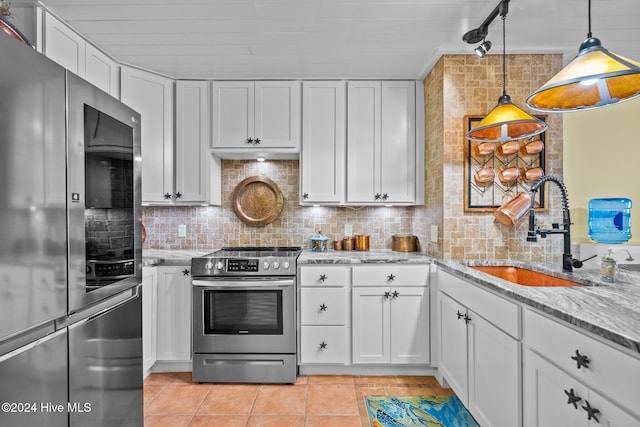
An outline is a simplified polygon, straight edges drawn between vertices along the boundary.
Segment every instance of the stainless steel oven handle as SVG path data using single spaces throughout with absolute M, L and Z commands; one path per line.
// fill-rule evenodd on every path
M 236 281 L 224 280 L 192 280 L 192 286 L 220 289 L 229 289 L 252 288 L 262 288 L 285 287 L 294 286 L 294 280 L 262 280 L 258 281 L 240 280 Z

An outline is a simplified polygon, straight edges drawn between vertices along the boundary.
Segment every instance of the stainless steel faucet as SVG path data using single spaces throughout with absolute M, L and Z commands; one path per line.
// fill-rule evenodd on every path
M 544 238 L 551 234 L 562 234 L 564 238 L 564 245 L 562 267 L 563 271 L 571 272 L 574 268 L 581 268 L 584 262 L 573 258 L 571 251 L 571 245 L 570 228 L 571 224 L 568 200 L 566 187 L 561 178 L 551 175 L 541 177 L 531 188 L 531 204 L 529 214 L 529 227 L 526 240 L 529 242 L 537 242 L 537 234 Z M 540 187 L 547 181 L 555 183 L 561 190 L 563 214 L 563 223 L 561 228 L 559 223 L 552 223 L 552 230 L 542 230 L 537 227 L 536 222 L 534 207 L 535 196 Z

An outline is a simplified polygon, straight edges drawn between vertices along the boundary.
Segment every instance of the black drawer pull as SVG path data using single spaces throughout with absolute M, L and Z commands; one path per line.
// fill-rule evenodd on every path
M 567 404 L 571 404 L 573 405 L 575 409 L 579 409 L 577 403 L 581 401 L 582 399 L 576 395 L 573 388 L 571 388 L 570 391 L 564 390 L 564 391 L 568 398 Z
M 586 405 L 581 407 L 587 412 L 588 416 L 588 420 L 594 419 L 598 424 L 600 422 L 599 421 L 596 415 L 600 413 L 598 409 L 591 407 L 590 403 L 587 401 L 585 401 Z
M 572 356 L 571 359 L 575 360 L 577 364 L 577 369 L 579 369 L 582 367 L 588 368 L 589 366 L 590 361 L 588 357 L 588 356 L 580 354 L 579 350 L 576 350 L 576 356 Z
M 325 304 L 321 304 L 319 308 L 319 311 L 323 312 L 327 310 L 327 306 Z
M 321 350 L 325 350 L 327 347 L 327 343 L 324 342 L 324 341 L 319 344 L 320 351 Z

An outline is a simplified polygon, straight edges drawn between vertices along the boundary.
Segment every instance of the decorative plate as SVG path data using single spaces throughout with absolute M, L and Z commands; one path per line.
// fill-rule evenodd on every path
M 234 191 L 232 199 L 232 206 L 234 211 L 240 220 L 248 225 L 257 227 L 266 225 L 274 221 L 278 216 L 282 210 L 284 202 L 282 192 L 276 183 L 270 179 L 265 177 L 254 176 L 245 179 L 237 185 Z

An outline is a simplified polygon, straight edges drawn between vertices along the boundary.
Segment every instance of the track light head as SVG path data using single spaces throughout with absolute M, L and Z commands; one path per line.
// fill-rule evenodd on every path
M 475 52 L 478 57 L 483 58 L 488 52 L 491 48 L 492 44 L 490 41 L 486 40 L 474 49 Z

